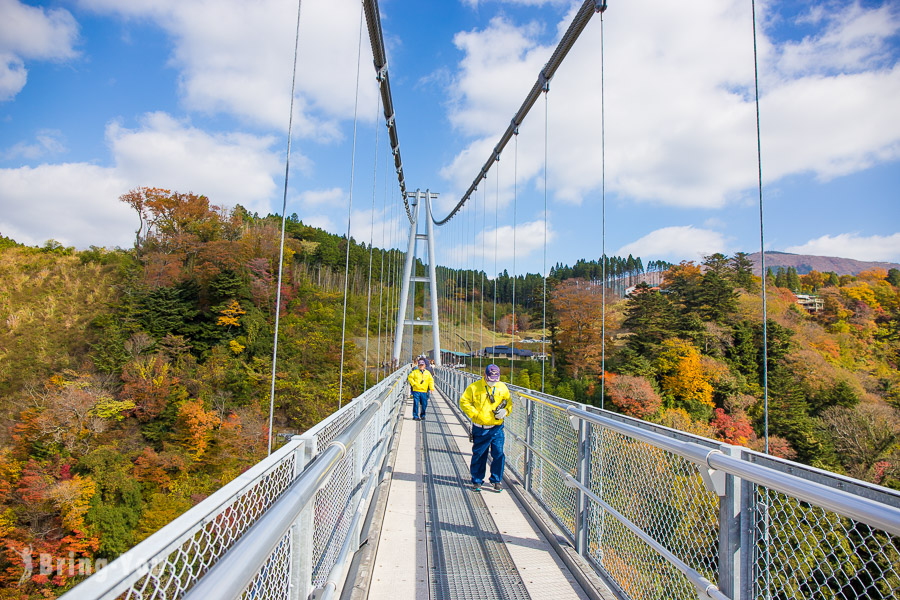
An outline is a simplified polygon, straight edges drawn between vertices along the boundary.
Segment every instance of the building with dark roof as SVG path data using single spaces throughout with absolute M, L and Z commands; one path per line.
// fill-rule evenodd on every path
M 511 358 L 515 355 L 515 358 L 524 358 L 533 359 L 534 355 L 532 351 L 519 348 L 514 348 L 507 345 L 496 345 L 498 346 L 486 347 L 482 351 L 484 356 Z

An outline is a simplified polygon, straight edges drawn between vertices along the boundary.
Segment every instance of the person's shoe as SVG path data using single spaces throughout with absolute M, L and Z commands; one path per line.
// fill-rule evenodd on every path
M 502 486 L 501 482 L 493 482 L 492 485 L 492 491 L 496 492 L 498 493 L 502 491 Z
M 481 490 L 482 485 L 480 484 L 473 484 L 472 488 L 474 492 L 480 492 Z
M 415 416 L 412 418 L 414 421 L 418 421 L 419 419 L 419 418 Z

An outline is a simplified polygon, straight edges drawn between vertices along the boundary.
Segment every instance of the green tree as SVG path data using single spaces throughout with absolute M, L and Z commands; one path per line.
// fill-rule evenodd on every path
M 786 278 L 786 286 L 792 291 L 796 293 L 800 291 L 801 287 L 801 283 L 796 268 L 792 267 L 788 267 Z
M 677 313 L 668 298 L 664 295 L 650 289 L 645 283 L 640 283 L 626 303 L 624 326 L 633 334 L 628 338 L 627 345 L 639 355 L 655 356 L 662 342 L 676 334 L 674 326 L 677 320 Z
M 896 287 L 900 287 L 900 269 L 894 268 L 888 269 L 887 281 L 892 285 Z
M 753 279 L 753 264 L 746 252 L 737 252 L 731 259 L 731 267 L 732 277 L 735 285 L 749 292 L 755 291 L 755 285 Z
M 815 415 L 831 407 L 836 406 L 851 408 L 860 403 L 860 397 L 851 385 L 844 379 L 840 379 L 830 386 L 825 387 L 811 397 L 810 402 L 811 413 Z
M 699 305 L 699 312 L 704 319 L 722 323 L 736 312 L 738 295 L 727 278 L 716 271 L 710 270 L 702 278 L 697 296 L 697 301 Z
M 783 288 L 788 287 L 788 283 L 787 278 L 785 271 L 783 267 L 778 267 L 775 277 L 774 283 L 776 287 Z

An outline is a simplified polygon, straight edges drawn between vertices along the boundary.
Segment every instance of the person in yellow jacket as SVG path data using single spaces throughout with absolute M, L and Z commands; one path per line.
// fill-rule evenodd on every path
M 470 472 L 474 492 L 480 491 L 486 472 L 487 460 L 489 450 L 491 455 L 490 482 L 494 491 L 500 492 L 505 462 L 503 421 L 512 409 L 512 397 L 506 385 L 500 381 L 500 370 L 495 364 L 487 365 L 484 377 L 468 386 L 460 399 L 460 407 L 473 423 L 472 432 L 473 444 Z
M 412 370 L 408 378 L 411 387 L 413 400 L 413 420 L 424 420 L 429 396 L 429 392 L 435 390 L 434 380 L 430 372 L 426 370 L 426 360 L 419 357 L 416 369 Z M 418 409 L 421 404 L 421 410 Z

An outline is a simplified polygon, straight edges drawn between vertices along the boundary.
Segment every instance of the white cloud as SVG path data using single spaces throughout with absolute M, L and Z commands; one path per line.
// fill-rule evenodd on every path
M 278 188 L 276 180 L 283 168 L 280 155 L 270 149 L 277 140 L 270 136 L 259 137 L 240 133 L 210 134 L 179 121 L 164 113 L 150 113 L 142 119 L 141 128 L 134 130 L 127 129 L 116 123 L 107 126 L 107 139 L 111 145 L 118 173 L 138 185 L 169 188 L 184 192 L 192 191 L 206 195 L 215 203 L 230 206 L 241 204 L 250 211 L 266 212 Z
M 776 49 L 778 71 L 784 75 L 794 75 L 816 73 L 831 74 L 868 69 L 871 65 L 887 61 L 891 55 L 889 41 L 900 26 L 900 11 L 889 3 L 870 9 L 864 9 L 858 2 L 850 5 L 833 3 L 813 7 L 808 15 L 799 21 L 821 27 L 816 35 L 805 37 L 801 40 L 787 43 Z
M 46 9 L 27 5 L 15 0 L 0 0 L 0 83 L 0 102 L 14 98 L 26 84 L 27 78 L 26 60 L 60 60 L 72 58 L 77 55 L 74 45 L 78 37 L 78 24 L 66 9 Z
M 369 209 L 352 211 L 351 218 L 351 236 L 358 243 L 368 244 L 371 238 L 376 248 L 381 246 L 382 228 L 389 232 L 398 226 L 398 220 L 396 216 L 391 219 L 390 209 L 384 210 L 377 208 L 373 211 Z M 424 244 L 419 243 L 418 256 L 427 262 L 427 249 Z M 342 217 L 342 224 L 338 230 L 328 229 L 330 231 L 336 231 L 342 235 L 346 233 L 346 210 Z
M 271 150 L 274 139 L 236 133 L 211 135 L 162 113 L 151 113 L 142 120 L 140 128 L 128 129 L 114 122 L 107 127 L 107 140 L 112 149 L 115 163 L 111 168 L 84 163 L 49 164 L 0 170 L 0 231 L 16 233 L 16 239 L 29 244 L 41 243 L 50 238 L 82 248 L 91 245 L 131 245 L 137 223 L 129 209 L 118 201 L 118 197 L 134 187 L 151 186 L 205 194 L 213 204 L 231 206 L 240 203 L 250 211 L 269 212 L 269 200 L 277 191 L 276 179 L 282 170 L 279 155 Z
M 700 261 L 704 256 L 717 252 L 728 253 L 728 245 L 724 236 L 720 232 L 689 226 L 673 226 L 659 229 L 619 248 L 613 255 L 625 256 L 629 254 L 647 259 L 666 259 L 671 261 L 690 260 Z
M 63 153 L 66 149 L 64 135 L 58 130 L 45 129 L 37 132 L 34 141 L 24 142 L 26 141 L 19 142 L 4 151 L 0 151 L 0 158 L 7 160 L 18 158 L 22 158 L 30 160 L 35 160 L 44 156 Z
M 680 207 L 719 208 L 743 197 L 757 183 L 752 41 L 749 5 L 739 0 L 701 0 L 681 5 L 638 0 L 618 4 L 605 15 L 606 190 L 638 200 Z M 900 157 L 900 120 L 896 100 L 900 95 L 900 65 L 890 63 L 890 43 L 900 29 L 899 5 L 888 2 L 874 10 L 855 5 L 835 18 L 818 18 L 817 33 L 798 41 L 777 40 L 760 33 L 763 172 L 768 183 L 796 173 L 812 173 L 823 179 L 853 172 Z M 466 189 L 557 43 L 540 44 L 540 30 L 530 23 L 520 26 L 495 18 L 485 29 L 459 33 L 455 40 L 464 55 L 453 81 L 458 93 L 449 113 L 454 127 L 475 139 L 442 171 L 457 193 Z M 592 20 L 551 82 L 549 98 L 549 186 L 557 199 L 577 204 L 597 194 L 601 182 L 600 51 L 599 19 Z M 537 179 L 543 170 L 543 102 L 540 98 L 519 135 L 520 178 Z M 559 23 L 558 33 L 569 24 L 576 6 Z
M 464 257 L 464 261 L 475 260 L 474 268 L 479 270 L 483 268 L 489 273 L 493 273 L 493 263 L 495 255 L 495 240 L 497 261 L 509 261 L 514 255 L 517 259 L 525 259 L 534 252 L 543 248 L 544 240 L 544 221 L 540 219 L 533 221 L 518 224 L 515 229 L 515 249 L 513 245 L 513 227 L 509 225 L 484 230 L 477 233 L 475 243 L 453 245 L 453 241 L 449 241 L 448 256 Z M 547 243 L 549 244 L 556 238 L 556 234 L 551 223 L 547 229 Z M 499 265 L 500 270 L 507 267 Z
M 884 236 L 875 235 L 869 236 L 862 236 L 857 233 L 844 233 L 833 236 L 827 235 L 808 241 L 804 244 L 785 248 L 786 252 L 801 254 L 849 258 L 866 261 L 877 261 L 900 262 L 900 233 Z
M 305 215 L 301 217 L 301 221 L 306 225 L 319 228 L 328 231 L 332 232 L 336 231 L 333 223 L 329 216 L 321 214 L 314 215 Z
M 0 170 L 0 231 L 13 236 L 17 241 L 31 245 L 41 244 L 51 238 L 68 245 L 84 248 L 90 245 L 131 246 L 138 221 L 129 208 L 116 199 L 129 189 L 129 183 L 119 176 L 114 169 L 82 163 L 63 164 Z
M 261 0 L 253 3 L 242 0 L 79 0 L 82 6 L 103 13 L 113 13 L 128 18 L 149 18 L 164 29 L 175 41 L 171 63 L 178 69 L 181 95 L 186 108 L 198 111 L 230 114 L 262 126 L 286 130 L 289 104 L 297 5 L 295 0 Z M 360 4 L 352 0 L 304 1 L 302 7 L 294 123 L 299 134 L 323 140 L 340 138 L 338 121 L 353 116 L 356 80 L 360 14 Z M 372 72 L 370 44 L 363 28 L 360 88 L 361 106 L 375 106 L 377 89 Z M 361 120 L 370 121 L 373 116 L 360 114 Z
M 346 195 L 342 188 L 338 187 L 320 190 L 308 190 L 300 194 L 300 202 L 307 207 L 314 207 L 324 205 L 329 207 L 342 206 L 346 205 Z

